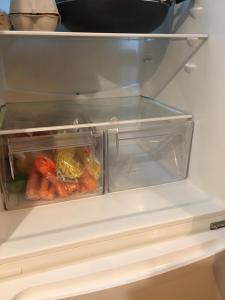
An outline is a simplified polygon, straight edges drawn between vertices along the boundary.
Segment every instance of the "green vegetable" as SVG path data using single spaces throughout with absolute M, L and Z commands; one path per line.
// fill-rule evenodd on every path
M 9 182 L 8 185 L 8 190 L 9 192 L 14 194 L 15 193 L 24 193 L 26 189 L 27 178 L 25 176 L 21 176 L 19 177 L 14 180 Z

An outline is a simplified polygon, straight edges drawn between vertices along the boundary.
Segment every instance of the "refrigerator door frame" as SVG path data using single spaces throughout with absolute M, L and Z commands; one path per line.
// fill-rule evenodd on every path
M 13 280 L 0 283 L 1 293 L 5 300 L 47 300 L 52 299 L 57 300 L 61 300 L 69 298 L 88 294 L 134 283 L 143 280 L 193 264 L 221 253 L 223 255 L 225 248 L 225 228 L 220 230 L 201 233 L 186 237 L 160 243 L 156 245 L 147 245 L 143 247 L 128 250 L 118 253 L 112 253 L 103 257 L 82 262 L 73 265 L 71 264 L 54 270 L 22 277 Z

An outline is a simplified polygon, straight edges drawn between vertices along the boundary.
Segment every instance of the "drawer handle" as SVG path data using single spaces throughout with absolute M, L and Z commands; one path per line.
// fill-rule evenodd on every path
M 121 138 L 119 135 L 119 131 L 117 128 L 115 135 L 116 133 L 116 151 L 117 155 L 119 154 L 120 146 L 120 141 L 133 140 L 142 139 L 155 138 L 164 137 L 166 138 L 162 141 L 159 141 L 159 144 L 157 148 L 152 152 L 153 156 L 156 152 L 158 152 L 167 145 L 173 140 L 175 136 L 178 136 L 177 132 L 176 134 L 151 135 L 139 136 L 141 137 L 136 136 L 132 138 L 133 137 L 127 138 Z

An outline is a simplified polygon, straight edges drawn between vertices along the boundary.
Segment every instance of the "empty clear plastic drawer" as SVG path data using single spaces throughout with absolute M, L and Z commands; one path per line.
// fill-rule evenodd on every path
M 156 185 L 184 179 L 187 175 L 193 128 L 193 121 L 169 121 L 161 122 L 156 125 L 142 126 L 137 124 L 137 128 L 122 128 L 110 129 L 108 132 L 108 177 L 109 191 L 116 191 L 147 186 Z

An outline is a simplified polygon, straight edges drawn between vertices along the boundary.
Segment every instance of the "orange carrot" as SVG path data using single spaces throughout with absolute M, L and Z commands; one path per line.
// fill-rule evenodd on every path
M 48 174 L 55 174 L 56 170 L 56 167 L 54 161 L 45 156 L 40 154 L 36 156 L 34 161 L 35 165 L 36 168 L 38 172 L 39 172 L 44 176 Z
M 85 188 L 84 184 L 80 183 L 79 186 L 78 191 L 81 193 L 86 193 L 88 191 L 86 187 Z
M 38 172 L 42 174 L 42 176 L 46 179 L 54 186 L 56 191 L 57 191 L 58 196 L 62 198 L 66 198 L 68 195 L 67 191 L 63 183 L 57 179 L 55 174 L 56 170 L 55 162 L 47 157 L 46 157 L 43 155 L 38 155 L 35 159 L 35 166 Z
M 34 201 L 39 200 L 39 177 L 38 173 L 34 170 L 35 171 L 32 171 L 27 182 L 26 191 L 26 199 Z
M 46 178 L 42 177 L 40 186 L 39 195 L 42 200 L 47 200 L 45 199 L 49 196 L 48 195 L 49 182 Z
M 48 191 L 46 199 L 48 201 L 50 201 L 54 200 L 56 192 L 55 187 L 52 185 L 51 185 L 48 190 Z
M 69 195 L 68 194 L 63 182 L 59 181 L 56 177 L 57 176 L 51 175 L 50 174 L 45 177 L 52 183 L 52 184 L 55 188 L 59 197 L 64 198 L 65 198 Z
M 97 188 L 97 182 L 92 176 L 87 173 L 85 173 L 81 178 L 81 182 L 87 190 L 88 191 L 95 191 Z
M 73 183 L 64 183 L 64 185 L 69 195 L 70 194 L 71 194 L 75 192 L 76 190 L 77 192 L 79 188 L 79 184 L 75 182 Z

